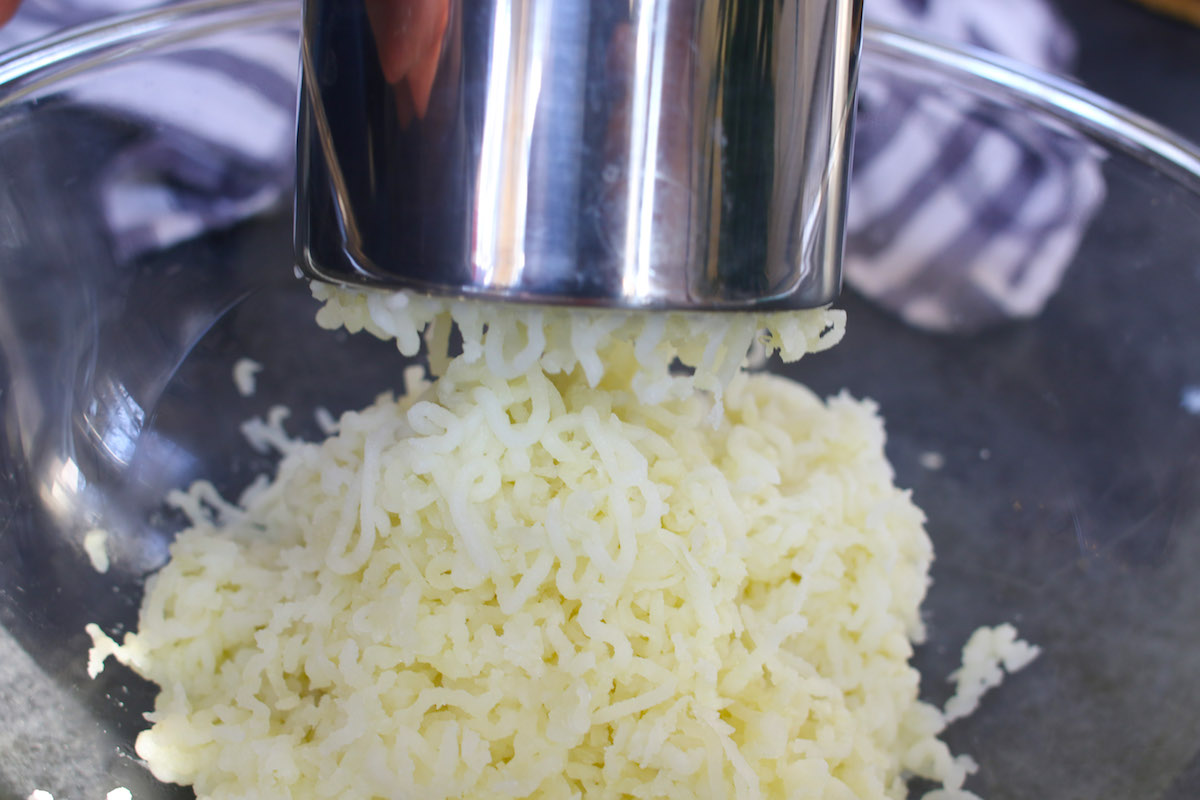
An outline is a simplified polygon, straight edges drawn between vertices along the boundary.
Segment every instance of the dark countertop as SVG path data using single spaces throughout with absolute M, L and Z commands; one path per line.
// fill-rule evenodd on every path
M 1075 76 L 1090 88 L 1180 133 L 1196 142 L 1200 142 L 1200 29 L 1170 17 L 1155 13 L 1129 0 L 1055 0 L 1055 4 L 1074 29 L 1080 47 Z

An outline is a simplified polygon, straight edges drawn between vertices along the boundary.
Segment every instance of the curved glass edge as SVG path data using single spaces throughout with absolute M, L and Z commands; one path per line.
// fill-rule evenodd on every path
M 1200 195 L 1200 146 L 1166 128 L 1071 81 L 975 47 L 932 41 L 888 27 L 868 23 L 864 28 L 864 54 L 878 53 L 900 62 L 951 76 L 969 86 L 985 87 L 1011 101 L 1071 125 L 1143 161 L 1172 178 L 1192 192 Z M 93 66 L 148 49 L 247 24 L 296 22 L 300 10 L 295 0 L 190 0 L 157 9 L 124 15 L 69 29 L 0 55 L 0 110 L 28 95 Z
M 226 30 L 256 24 L 298 23 L 300 5 L 294 0 L 189 0 L 155 9 L 113 16 L 71 28 L 33 41 L 0 54 L 0 110 L 40 90 L 92 67 L 115 61 L 132 54 Z
M 1173 178 L 1193 193 L 1200 194 L 1200 146 L 1143 116 L 1088 89 L 1078 83 L 980 48 L 930 41 L 884 26 L 868 26 L 864 33 L 864 52 L 882 54 L 899 62 L 952 76 L 963 85 L 1000 88 L 1007 99 L 1070 125 L 1081 131 L 1109 143 Z

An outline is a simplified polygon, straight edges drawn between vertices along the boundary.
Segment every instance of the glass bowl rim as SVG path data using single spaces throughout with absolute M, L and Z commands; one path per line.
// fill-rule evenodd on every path
M 1181 187 L 1200 197 L 1200 145 L 1072 80 L 975 47 L 928 39 L 891 27 L 865 23 L 862 46 L 868 59 L 873 52 L 901 64 L 948 78 L 959 85 L 1043 115 L 1139 161 L 1174 180 Z M 249 25 L 296 23 L 300 17 L 298 0 L 189 0 L 153 9 L 109 17 L 58 32 L 0 54 L 0 112 L 31 95 L 93 68 L 206 35 Z

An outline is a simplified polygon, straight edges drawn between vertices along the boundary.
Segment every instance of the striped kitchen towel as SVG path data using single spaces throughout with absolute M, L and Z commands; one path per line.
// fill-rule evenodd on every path
M 1010 318 L 1036 315 L 1056 289 L 1105 193 L 1097 156 L 1080 141 L 973 98 L 931 94 L 899 74 L 872 68 L 868 58 L 862 72 L 845 267 L 847 284 L 916 327 L 940 331 L 973 331 Z M 158 69 L 113 66 L 108 81 L 89 83 L 79 99 L 143 125 L 144 134 L 107 166 L 100 193 L 118 258 L 131 258 L 240 221 L 287 199 L 291 181 L 298 30 L 294 24 L 274 30 L 227 33 L 201 47 L 183 46 L 157 57 Z M 869 20 L 991 50 L 1051 71 L 1066 71 L 1074 55 L 1073 36 L 1044 0 L 865 0 Z M 70 26 L 159 4 L 142 0 L 26 0 L 14 20 L 0 32 L 0 50 Z
M 858 121 L 848 215 L 845 272 L 847 284 L 915 326 L 931 330 L 970 332 L 1005 320 L 1037 315 L 1059 284 L 1105 194 L 1099 155 L 1078 138 L 1031 120 L 1026 111 L 985 103 L 974 97 L 932 92 L 895 71 L 873 68 L 865 58 L 859 86 Z M 1066 24 L 1041 0 L 867 0 L 866 9 L 872 20 L 901 28 L 919 28 L 925 35 L 984 48 L 1053 72 L 1067 72 L 1074 57 L 1074 40 Z
M 142 57 L 136 64 L 108 66 L 105 81 L 93 81 L 73 90 L 76 101 L 102 108 L 141 127 L 141 133 L 105 167 L 99 189 L 116 258 L 130 259 L 236 223 L 287 200 L 293 176 L 299 28 L 297 19 L 278 28 L 227 32 L 205 38 L 203 46 L 184 44 L 156 57 L 152 69 Z M 0 31 L 0 51 L 74 26 L 167 4 L 135 0 L 25 0 L 11 22 Z

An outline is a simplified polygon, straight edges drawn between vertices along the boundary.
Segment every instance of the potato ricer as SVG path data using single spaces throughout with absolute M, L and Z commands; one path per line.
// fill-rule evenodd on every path
M 436 294 L 528 302 L 647 309 L 731 310 L 814 307 L 832 301 L 838 289 L 861 25 L 861 0 L 304 0 L 295 237 L 299 266 L 311 277 L 345 284 L 398 287 Z

